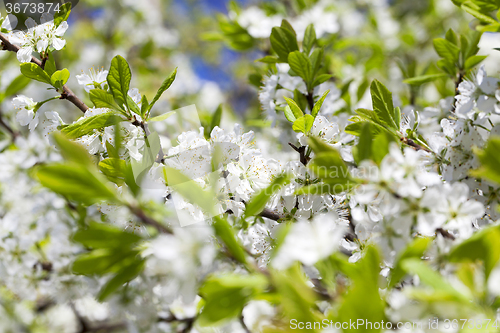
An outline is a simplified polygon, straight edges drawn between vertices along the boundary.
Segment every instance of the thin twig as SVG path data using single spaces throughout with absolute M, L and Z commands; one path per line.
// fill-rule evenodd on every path
M 90 108 L 74 94 L 71 89 L 70 90 L 65 84 L 63 87 L 63 92 L 61 95 L 61 99 L 66 99 L 72 103 L 83 112 L 87 111 Z M 17 45 L 12 44 L 4 34 L 0 33 L 0 41 L 3 46 L 3 50 L 5 50 L 17 53 L 20 49 Z M 38 59 L 32 56 L 31 61 L 39 66 L 43 69 L 44 64 Z
M 296 147 L 295 145 L 289 142 L 288 144 L 296 151 L 299 153 L 300 157 L 300 162 L 305 166 L 307 165 L 311 158 L 310 157 L 306 155 L 307 146 Z
M 150 217 L 140 208 L 136 206 L 129 205 L 128 207 L 131 212 L 145 224 L 153 227 L 162 233 L 172 234 L 172 230 L 154 219 Z
M 3 119 L 3 114 L 1 110 L 0 111 L 0 125 L 6 129 L 11 135 L 12 137 L 12 141 L 16 140 L 15 139 L 19 134 L 19 133 L 13 130 Z

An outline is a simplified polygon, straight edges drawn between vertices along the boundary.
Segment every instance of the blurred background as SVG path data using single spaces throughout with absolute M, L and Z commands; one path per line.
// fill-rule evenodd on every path
M 448 28 L 474 36 L 470 28 L 472 17 L 454 5 L 451 0 L 289 0 L 267 1 L 247 0 L 235 1 L 213 0 L 82 0 L 73 10 L 69 20 L 69 28 L 64 37 L 67 41 L 65 49 L 54 53 L 58 67 L 71 69 L 69 86 L 83 99 L 90 104 L 87 96 L 77 82 L 75 76 L 92 68 L 108 68 L 113 56 L 120 54 L 128 60 L 133 70 L 132 86 L 139 88 L 141 94 L 151 96 L 174 68 L 178 67 L 178 77 L 156 108 L 157 114 L 195 103 L 204 124 L 221 103 L 224 107 L 223 124 L 237 121 L 254 130 L 271 126 L 262 111 L 258 96 L 264 77 L 277 69 L 275 65 L 254 61 L 269 54 L 271 28 L 281 24 L 282 18 L 287 18 L 295 29 L 300 40 L 307 25 L 315 22 L 316 32 L 325 51 L 327 72 L 333 75 L 331 82 L 340 103 L 334 112 L 351 114 L 356 107 L 371 107 L 367 89 L 373 77 L 379 79 L 395 93 L 396 103 L 400 105 L 414 105 L 417 109 L 438 103 L 442 96 L 449 94 L 455 88 L 446 78 L 418 87 L 400 84 L 402 79 L 425 74 L 440 73 L 435 63 L 439 59 L 432 46 L 432 38 L 443 37 Z M 489 75 L 497 74 L 500 52 L 492 50 L 500 45 L 500 39 L 495 32 L 482 35 L 480 54 L 491 54 L 485 63 Z M 0 83 L 4 88 L 20 71 L 15 55 L 0 51 L 0 67 L 9 68 L 1 79 Z M 69 103 L 49 103 L 43 106 L 42 111 L 58 110 L 67 123 L 81 116 Z M 41 84 L 30 84 L 30 94 L 41 99 L 51 95 Z M 2 106 L 5 117 L 13 119 L 16 113 L 7 99 Z

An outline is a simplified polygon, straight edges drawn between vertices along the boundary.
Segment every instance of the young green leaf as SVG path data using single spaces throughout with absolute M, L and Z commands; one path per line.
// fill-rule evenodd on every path
M 106 200 L 112 202 L 117 201 L 116 192 L 106 185 L 106 181 L 98 173 L 87 166 L 74 164 L 53 164 L 40 167 L 37 172 L 37 177 L 40 183 L 51 190 L 70 199 L 87 204 L 92 204 L 97 202 Z
M 54 24 L 57 28 L 62 22 L 67 21 L 67 20 L 70 14 L 72 8 L 72 4 L 71 2 L 67 2 L 59 6 L 59 11 L 54 14 Z
M 433 40 L 434 47 L 439 56 L 454 64 L 458 63 L 460 50 L 455 44 L 453 44 L 447 40 L 442 38 L 437 38 Z
M 100 89 L 92 89 L 89 93 L 89 95 L 90 99 L 96 108 L 104 108 L 118 111 L 122 113 L 125 111 L 116 103 L 112 94 L 104 90 Z
M 374 80 L 370 86 L 371 92 L 373 108 L 377 118 L 390 128 L 399 131 L 400 127 L 400 123 L 401 117 L 399 110 L 393 106 L 392 94 L 383 84 L 376 80 Z
M 223 110 L 222 104 L 220 104 L 214 113 L 212 117 L 211 123 L 210 126 L 209 135 L 211 134 L 213 129 L 217 126 L 220 126 Z
M 122 270 L 107 282 L 100 291 L 97 297 L 97 299 L 101 302 L 107 299 L 110 295 L 121 287 L 125 284 L 136 278 L 143 270 L 145 265 L 145 260 L 137 259 L 126 266 L 122 268 Z
M 166 78 L 158 90 L 155 96 L 149 105 L 148 110 L 148 114 L 149 114 L 153 107 L 160 98 L 163 93 L 171 86 L 175 79 L 177 72 L 177 68 L 175 68 L 173 72 Z
M 473 68 L 487 58 L 487 56 L 474 55 L 470 57 L 465 61 L 464 69 L 466 70 L 469 70 Z
M 49 53 L 49 55 L 47 61 L 46 61 L 44 69 L 51 78 L 52 76 L 57 70 L 55 62 L 55 60 L 52 53 Z
M 63 85 L 65 85 L 67 82 L 70 76 L 70 71 L 69 73 L 68 69 L 65 69 L 54 72 L 51 77 L 51 82 L 54 87 L 58 89 L 62 89 Z
M 70 139 L 75 139 L 92 132 L 97 129 L 100 129 L 117 124 L 118 123 L 124 121 L 124 119 L 113 112 L 106 112 L 95 116 L 85 117 L 72 124 L 65 127 L 60 131 Z
M 424 254 L 427 249 L 432 242 L 432 238 L 428 237 L 418 237 L 411 243 L 406 247 L 404 251 L 400 253 L 396 260 L 393 268 L 391 272 L 389 287 L 392 288 L 406 275 L 406 272 L 401 265 L 403 261 L 407 259 L 412 258 L 420 259 Z
M 116 102 L 117 102 L 120 107 L 124 105 L 128 110 L 128 92 L 130 88 L 131 75 L 131 71 L 129 65 L 126 60 L 119 55 L 113 58 L 107 79 L 108 84 Z
M 445 74 L 441 73 L 439 74 L 431 74 L 419 76 L 407 79 L 403 81 L 404 83 L 417 86 L 421 85 L 425 83 L 431 82 L 436 80 L 448 76 Z
M 499 167 L 500 163 L 500 138 L 491 136 L 488 141 L 486 146 L 484 150 L 475 150 L 475 153 L 479 159 L 481 163 L 481 167 L 476 170 L 472 170 L 470 173 L 474 176 L 480 178 L 485 178 L 494 182 L 500 184 L 500 171 Z
M 304 114 L 303 112 L 294 100 L 290 98 L 286 97 L 284 97 L 294 116 L 297 119 L 303 116 Z
M 51 85 L 52 85 L 51 79 L 49 75 L 40 67 L 37 65 L 33 63 L 24 63 L 20 65 L 21 73 L 28 78 Z
M 309 132 L 312 127 L 314 123 L 314 117 L 309 114 L 307 114 L 295 120 L 293 124 L 292 129 L 296 132 L 301 132 L 305 134 Z
M 284 113 L 287 120 L 293 123 L 294 121 L 295 123 L 296 118 L 292 110 L 288 104 L 285 108 Z
M 323 104 L 325 99 L 330 91 L 331 90 L 327 90 L 322 96 L 315 104 L 311 113 L 311 115 L 315 118 L 319 112 Z
M 470 238 L 465 240 L 450 251 L 449 256 L 450 262 L 472 262 L 481 261 L 484 263 L 485 275 L 485 281 L 487 281 L 491 272 L 495 267 L 500 259 L 500 244 L 498 241 L 500 238 L 500 226 L 491 226 L 473 234 Z
M 286 184 L 290 181 L 290 176 L 286 174 L 281 174 L 276 177 L 267 188 L 263 189 L 253 196 L 250 201 L 246 204 L 245 215 L 246 217 L 258 215 L 265 207 L 270 198 Z
M 197 320 L 197 324 L 203 327 L 208 326 L 217 326 L 241 315 L 244 305 L 256 294 L 264 291 L 267 286 L 267 279 L 262 275 L 247 275 L 228 274 L 220 276 L 213 276 L 208 278 L 200 289 L 200 294 L 206 302 Z
M 290 30 L 279 27 L 274 27 L 271 34 L 270 39 L 271 44 L 273 49 L 276 53 L 282 62 L 288 62 L 288 57 L 289 53 L 294 51 L 298 51 L 299 49 L 297 42 L 296 37 Z
M 359 138 L 359 141 L 354 150 L 353 154 L 355 161 L 358 165 L 364 160 L 368 160 L 371 159 L 372 153 L 372 149 L 373 133 L 371 129 L 371 124 L 368 122 L 364 122 L 361 130 L 361 134 Z
M 316 34 L 315 29 L 313 24 L 311 24 L 306 28 L 305 32 L 302 46 L 305 53 L 308 55 L 314 46 L 316 42 Z
M 288 62 L 292 70 L 303 79 L 308 87 L 310 87 L 312 83 L 313 79 L 313 68 L 309 59 L 306 55 L 299 51 L 293 51 L 288 56 Z
M 21 75 L 17 76 L 7 87 L 3 95 L 6 97 L 9 97 L 14 95 L 18 93 L 26 87 L 31 81 L 29 78 L 21 74 Z
M 165 120 L 174 114 L 175 114 L 175 111 L 171 111 L 166 113 L 165 113 L 161 115 L 154 117 L 148 119 L 148 122 L 162 121 Z

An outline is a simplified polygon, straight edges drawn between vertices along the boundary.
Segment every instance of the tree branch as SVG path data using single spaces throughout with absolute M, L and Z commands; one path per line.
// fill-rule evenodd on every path
M 83 112 L 87 111 L 90 108 L 74 94 L 71 89 L 70 90 L 65 84 L 63 87 L 63 92 L 61 95 L 61 99 L 66 99 L 72 103 Z M 17 45 L 12 44 L 4 34 L 0 33 L 0 41 L 3 46 L 3 50 L 5 50 L 17 53 L 20 49 Z M 31 62 L 36 64 L 43 69 L 44 65 L 38 58 L 32 57 Z
M 6 129 L 11 135 L 12 137 L 12 141 L 16 140 L 15 139 L 19 134 L 19 133 L 13 130 L 3 119 L 3 114 L 1 110 L 0 111 L 0 125 Z
M 171 229 L 165 226 L 156 220 L 148 216 L 147 215 L 141 208 L 135 206 L 129 205 L 128 207 L 131 212 L 145 224 L 155 228 L 156 229 L 161 233 L 172 234 L 172 230 Z

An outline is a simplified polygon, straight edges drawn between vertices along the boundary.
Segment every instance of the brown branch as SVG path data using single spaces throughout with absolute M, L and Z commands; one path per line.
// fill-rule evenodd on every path
M 259 214 L 262 218 L 263 217 L 276 221 L 277 221 L 282 218 L 279 214 L 276 213 L 271 210 L 266 208 Z
M 310 157 L 306 155 L 307 146 L 296 147 L 296 146 L 289 142 L 290 147 L 299 153 L 300 157 L 300 162 L 305 166 L 307 165 L 311 158 Z
M 408 138 L 405 137 L 400 140 L 405 144 L 415 149 L 416 150 L 423 150 L 427 152 L 433 153 L 433 151 L 423 146 L 416 143 L 412 140 Z
M 155 228 L 156 229 L 161 233 L 172 234 L 172 231 L 167 227 L 162 224 L 156 220 L 148 216 L 147 215 L 141 208 L 135 206 L 129 205 L 128 207 L 131 212 L 145 224 Z
M 443 237 L 448 239 L 455 240 L 455 236 L 449 232 L 445 230 L 442 228 L 438 228 L 437 227 L 436 232 L 440 233 Z
M 66 99 L 72 103 L 83 112 L 87 111 L 90 108 L 74 94 L 71 89 L 70 90 L 65 84 L 63 87 L 63 91 L 61 94 L 61 99 Z M 0 33 L 0 41 L 3 46 L 3 50 L 5 50 L 17 53 L 20 49 L 17 45 L 12 44 L 4 34 Z M 44 65 L 38 58 L 32 57 L 31 62 L 36 64 L 43 69 Z

